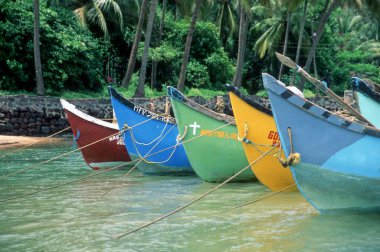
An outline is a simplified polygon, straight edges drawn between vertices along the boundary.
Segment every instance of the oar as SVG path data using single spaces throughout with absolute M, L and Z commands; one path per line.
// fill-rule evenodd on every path
M 332 97 L 338 103 L 352 114 L 362 121 L 367 123 L 371 126 L 375 126 L 371 123 L 357 111 L 348 104 L 331 90 L 323 85 L 321 81 L 311 76 L 303 69 L 299 66 L 293 61 L 289 58 L 277 52 L 275 53 L 280 62 L 289 67 L 296 70 L 317 88 L 321 89 L 323 91 Z

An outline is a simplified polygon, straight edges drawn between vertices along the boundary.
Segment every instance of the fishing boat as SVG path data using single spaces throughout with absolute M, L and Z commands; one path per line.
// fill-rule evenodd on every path
M 236 87 L 228 85 L 227 88 L 239 135 L 239 136 L 243 138 L 242 144 L 244 151 L 249 163 L 251 163 L 266 151 L 274 145 L 280 144 L 280 140 L 272 113 L 272 111 L 239 92 Z M 283 152 L 279 145 L 274 153 L 279 157 L 277 158 L 272 155 L 265 156 L 259 163 L 251 167 L 253 172 L 261 183 L 273 191 L 278 191 L 295 184 L 290 169 L 283 167 L 278 158 L 284 158 Z M 296 189 L 295 185 L 293 188 Z
M 77 145 L 79 147 L 83 157 L 88 166 L 95 170 L 102 168 L 109 168 L 119 166 L 126 168 L 126 165 L 130 165 L 131 159 L 125 148 L 123 139 L 119 138 L 118 134 L 119 130 L 118 125 L 114 123 L 107 122 L 91 116 L 79 110 L 72 104 L 62 99 L 60 101 L 65 112 L 73 133 L 74 138 Z
M 168 87 L 168 94 L 171 100 L 171 104 L 177 123 L 179 132 L 184 144 L 185 151 L 196 174 L 202 179 L 207 182 L 222 182 L 231 177 L 244 168 L 248 166 L 248 162 L 241 145 L 237 138 L 237 131 L 234 118 L 225 114 L 217 113 L 187 98 L 176 89 L 172 87 Z M 241 181 L 252 181 L 255 177 L 251 170 L 247 169 L 233 180 L 234 182 Z
M 291 166 L 292 174 L 301 193 L 313 206 L 321 212 L 357 211 L 362 212 L 380 212 L 380 131 L 373 127 L 338 116 L 299 96 L 282 86 L 280 82 L 268 74 L 262 74 L 264 85 L 268 92 L 272 110 L 285 154 L 288 158 L 296 154 L 300 154 L 300 162 L 294 162 Z
M 149 175 L 184 175 L 195 174 L 186 155 L 182 142 L 177 139 L 179 132 L 174 118 L 166 115 L 159 115 L 134 104 L 130 101 L 126 99 L 113 88 L 109 87 L 110 96 L 120 130 L 124 140 L 126 149 L 133 160 L 136 160 L 138 169 L 143 173 Z
M 380 128 L 380 86 L 376 85 L 377 84 L 372 84 L 357 77 L 352 77 L 352 83 L 353 89 L 355 93 L 355 96 L 360 113 L 372 123 L 375 127 Z

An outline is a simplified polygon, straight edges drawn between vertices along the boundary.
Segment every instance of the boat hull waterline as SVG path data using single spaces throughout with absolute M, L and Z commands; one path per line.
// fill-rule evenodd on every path
M 299 189 L 305 198 L 317 209 L 321 212 L 338 212 L 342 211 L 367 212 L 380 212 L 380 130 L 342 118 L 300 97 L 278 84 L 277 80 L 268 74 L 263 74 L 264 85 L 267 90 L 278 130 L 286 156 L 290 156 L 291 150 L 290 142 L 292 142 L 294 152 L 301 154 L 301 163 L 291 166 L 291 170 Z M 287 132 L 289 127 L 291 134 Z

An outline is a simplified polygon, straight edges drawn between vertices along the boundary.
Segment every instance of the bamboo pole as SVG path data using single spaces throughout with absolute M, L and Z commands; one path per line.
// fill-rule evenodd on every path
M 343 107 L 348 110 L 351 114 L 355 116 L 362 121 L 373 127 L 375 126 L 371 123 L 357 111 L 348 104 L 331 90 L 323 85 L 321 81 L 311 76 L 303 69 L 299 66 L 293 61 L 289 58 L 277 52 L 275 53 L 280 62 L 291 68 L 296 70 L 311 83 L 315 86 L 315 87 L 320 89 L 331 97 Z

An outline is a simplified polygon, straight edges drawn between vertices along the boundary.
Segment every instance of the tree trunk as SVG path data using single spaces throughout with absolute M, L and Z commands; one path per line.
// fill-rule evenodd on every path
M 295 61 L 298 66 L 299 61 L 300 51 L 302 44 L 302 40 L 303 36 L 304 28 L 306 22 L 307 16 L 307 10 L 308 0 L 305 0 L 303 12 L 303 15 L 300 26 L 300 31 L 297 46 L 296 58 Z M 293 72 L 293 73 L 290 85 L 293 85 L 294 83 L 296 72 Z
M 283 50 L 283 55 L 286 56 L 287 48 L 289 37 L 290 22 L 291 16 L 291 12 L 289 11 L 287 11 L 287 22 L 286 27 L 285 38 Z M 281 80 L 283 69 L 284 67 L 282 63 L 281 62 L 279 73 L 278 79 Z
M 325 12 L 321 17 L 318 28 L 317 28 L 315 40 L 314 40 L 309 52 L 306 63 L 304 67 L 304 68 L 307 72 L 309 68 L 314 55 L 318 44 L 323 32 L 325 25 L 327 22 L 332 12 L 338 5 L 340 1 L 338 0 L 332 0 L 332 2 Z M 306 80 L 302 79 L 300 84 L 299 85 L 299 89 L 303 91 L 305 81 Z
M 237 64 L 235 74 L 233 80 L 233 85 L 237 87 L 241 87 L 242 76 L 242 72 L 243 68 L 245 51 L 246 47 L 247 32 L 247 28 L 246 13 L 244 7 L 241 3 L 239 3 L 240 7 L 240 15 L 239 34 L 238 51 Z
M 135 92 L 134 97 L 144 97 L 145 95 L 145 90 L 144 90 L 146 75 L 146 71 L 149 53 L 149 50 L 151 37 L 153 26 L 158 0 L 152 0 L 151 3 L 149 16 L 148 20 L 147 29 L 145 35 L 144 49 L 142 58 L 142 62 L 140 70 L 139 82 Z
M 131 79 L 136 61 L 137 52 L 139 43 L 141 39 L 143 25 L 145 17 L 147 6 L 148 0 L 143 0 L 141 7 L 138 23 L 136 32 L 133 44 L 128 63 L 127 71 L 121 86 L 126 87 L 128 87 L 129 83 Z
M 186 74 L 186 70 L 188 62 L 191 45 L 196 23 L 199 13 L 202 1 L 203 0 L 196 0 L 195 5 L 194 12 L 193 10 L 192 18 L 187 36 L 185 46 L 180 74 L 179 79 L 177 86 L 178 91 L 183 91 L 184 87 L 185 78 Z
M 158 48 L 161 44 L 161 42 L 163 33 L 164 19 L 165 21 L 166 4 L 167 0 L 163 0 L 162 7 L 161 19 L 160 23 L 157 45 Z M 159 62 L 153 61 L 152 65 L 151 80 L 151 89 L 155 88 L 157 85 L 156 81 L 157 73 L 157 67 L 158 63 Z
M 45 95 L 45 90 L 42 73 L 42 69 L 40 51 L 40 31 L 39 24 L 40 26 L 39 9 L 39 0 L 34 0 L 34 57 L 35 65 L 36 79 L 37 91 L 37 95 Z

